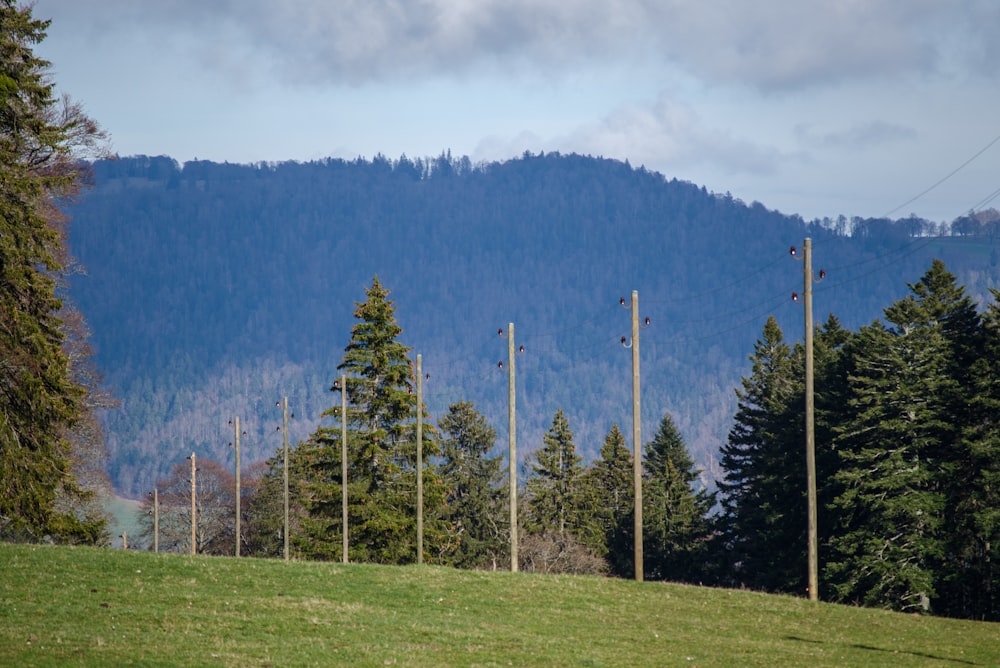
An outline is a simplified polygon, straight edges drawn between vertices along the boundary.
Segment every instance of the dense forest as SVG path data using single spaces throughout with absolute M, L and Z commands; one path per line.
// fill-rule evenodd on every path
M 244 462 L 264 459 L 279 445 L 277 401 L 287 395 L 296 417 L 289 428 L 296 440 L 313 431 L 329 401 L 339 355 L 350 335 L 351 312 L 363 289 L 377 274 L 396 302 L 403 341 L 424 358 L 429 412 L 439 416 L 455 401 L 473 400 L 506 442 L 506 374 L 496 368 L 508 345 L 496 333 L 511 322 L 526 353 L 518 357 L 518 434 L 525 456 L 539 446 L 552 414 L 561 408 L 572 423 L 585 460 L 594 459 L 611 424 L 630 424 L 630 354 L 619 344 L 631 324 L 618 299 L 638 290 L 641 314 L 652 323 L 641 332 L 643 429 L 647 434 L 669 410 L 711 486 L 718 477 L 717 455 L 735 411 L 734 391 L 763 322 L 773 314 L 791 339 L 802 336 L 802 310 L 789 296 L 802 287 L 802 266 L 789 256 L 788 248 L 812 237 L 816 264 L 829 275 L 815 290 L 817 319 L 834 312 L 848 328 L 870 322 L 939 256 L 982 303 L 997 271 L 993 235 L 940 235 L 950 227 L 910 217 L 899 221 L 836 218 L 809 222 L 621 162 L 574 155 L 526 155 L 514 161 L 477 165 L 446 154 L 432 160 L 386 159 L 243 165 L 191 162 L 181 165 L 166 157 L 134 157 L 94 162 L 94 188 L 67 210 L 73 220 L 69 246 L 84 269 L 72 277 L 72 294 L 90 323 L 97 362 L 122 405 L 107 414 L 111 476 L 119 492 L 137 498 L 193 450 L 232 465 L 228 420 L 238 414 L 246 427 Z

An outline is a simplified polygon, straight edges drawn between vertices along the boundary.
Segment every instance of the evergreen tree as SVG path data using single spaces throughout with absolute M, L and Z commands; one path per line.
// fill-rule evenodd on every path
M 704 580 L 708 543 L 712 530 L 708 515 L 715 502 L 714 495 L 703 489 L 695 490 L 693 486 L 700 476 L 669 413 L 663 417 L 656 435 L 645 447 L 643 508 L 644 534 L 644 565 L 646 579 L 697 582 Z
M 582 472 L 581 458 L 577 453 L 568 421 L 560 408 L 554 416 L 552 424 L 543 438 L 543 447 L 535 452 L 531 476 L 526 484 L 527 508 L 526 529 L 530 532 L 552 531 L 562 535 L 577 528 L 574 503 L 579 478 Z
M 827 569 L 837 599 L 898 610 L 925 611 L 937 595 L 937 582 L 945 559 L 947 503 L 961 416 L 951 414 L 963 403 L 957 376 L 957 351 L 966 345 L 958 331 L 975 335 L 975 314 L 941 263 L 936 262 L 917 285 L 911 285 L 912 294 L 884 309 L 889 328 L 877 322 L 861 330 L 849 347 L 852 359 L 849 370 L 851 419 L 841 426 L 838 447 L 843 463 L 836 480 L 844 488 L 834 502 L 840 520 Z
M 956 448 L 955 467 L 951 474 L 945 526 L 948 530 L 947 563 L 939 587 L 942 600 L 935 610 L 948 615 L 996 621 L 1000 620 L 1000 569 L 995 564 L 1000 563 L 1000 417 L 1000 292 L 992 290 L 993 302 L 988 307 L 983 319 L 982 353 L 970 368 L 972 380 L 969 418 L 964 425 L 960 447 Z
M 770 316 L 750 358 L 753 364 L 751 377 L 742 379 L 742 390 L 737 390 L 738 410 L 726 444 L 721 449 L 721 466 L 725 473 L 718 486 L 722 495 L 717 540 L 726 572 L 722 583 L 774 591 L 801 592 L 805 586 L 806 572 L 805 472 L 801 410 L 793 407 L 801 403 L 802 385 L 795 377 L 791 352 L 775 319 Z
M 496 432 L 470 402 L 463 401 L 449 406 L 449 412 L 439 420 L 443 453 L 440 472 L 446 492 L 442 518 L 450 528 L 449 532 L 453 547 L 447 560 L 459 567 L 468 568 L 494 567 L 505 558 L 509 561 L 507 542 L 509 535 L 509 521 L 504 512 L 505 491 L 501 456 L 488 456 L 496 441 Z
M 407 354 L 411 350 L 396 339 L 403 332 L 395 320 L 395 306 L 376 275 L 363 303 L 357 303 L 354 315 L 358 319 L 338 370 L 347 375 L 348 410 L 347 415 L 349 460 L 348 471 L 350 559 L 383 563 L 405 563 L 416 559 L 416 407 L 413 372 Z M 301 449 L 310 472 L 302 491 L 309 516 L 303 527 L 306 534 L 302 552 L 318 558 L 337 558 L 341 548 L 341 431 L 340 426 L 320 427 Z M 431 555 L 439 553 L 443 535 L 435 514 L 443 502 L 443 488 L 432 467 L 427 467 L 428 460 L 439 453 L 432 424 L 423 424 L 425 538 Z M 342 421 L 339 404 L 327 410 L 323 416 Z
M 582 475 L 577 493 L 578 535 L 580 542 L 599 556 L 605 558 L 612 573 L 621 577 L 627 577 L 633 573 L 633 524 L 634 494 L 632 458 L 618 425 L 614 424 L 606 437 L 598 458 Z
M 71 472 L 69 431 L 83 412 L 84 391 L 72 376 L 70 363 L 62 347 L 64 336 L 58 314 L 61 304 L 56 292 L 57 279 L 66 257 L 62 244 L 63 228 L 55 203 L 76 193 L 82 168 L 76 161 L 77 152 L 102 136 L 98 127 L 74 104 L 56 98 L 47 71 L 50 63 L 35 56 L 31 48 L 43 39 L 50 22 L 33 19 L 30 7 L 20 8 L 14 0 L 0 0 L 0 360 L 0 486 L 0 537 L 34 539 L 46 534 L 67 541 L 100 542 L 105 535 L 102 519 L 78 515 L 74 510 L 56 508 L 57 495 L 79 499 L 79 489 Z

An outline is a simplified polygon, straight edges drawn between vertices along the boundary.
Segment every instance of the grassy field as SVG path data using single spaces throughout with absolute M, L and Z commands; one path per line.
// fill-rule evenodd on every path
M 387 567 L 181 556 L 83 548 L 0 545 L 0 666 L 129 665 L 158 666 L 306 666 L 313 665 L 508 666 L 1000 666 L 1000 625 L 809 603 L 803 599 L 728 590 L 594 578 L 458 571 L 434 567 Z

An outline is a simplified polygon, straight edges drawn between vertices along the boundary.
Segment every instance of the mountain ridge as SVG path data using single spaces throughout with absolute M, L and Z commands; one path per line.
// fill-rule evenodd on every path
M 802 266 L 789 258 L 788 249 L 809 235 L 829 278 L 816 288 L 816 320 L 833 311 L 851 329 L 873 320 L 940 256 L 979 299 L 997 282 L 992 240 L 924 236 L 934 223 L 850 219 L 851 236 L 844 235 L 844 221 L 807 221 L 617 161 L 576 155 L 542 154 L 480 166 L 444 154 L 436 159 L 333 160 L 242 165 L 141 156 L 94 163 L 94 190 L 68 210 L 73 219 L 69 246 L 88 272 L 72 278 L 71 293 L 91 325 L 97 361 L 124 404 L 105 418 L 115 488 L 127 496 L 140 496 L 191 450 L 232 465 L 227 420 L 239 414 L 250 433 L 244 462 L 267 457 L 281 444 L 275 402 L 285 395 L 298 416 L 290 430 L 293 440 L 308 436 L 335 398 L 328 392 L 354 320 L 351 312 L 376 273 L 392 293 L 404 343 L 423 356 L 428 407 L 434 420 L 454 401 L 473 400 L 498 431 L 498 449 L 506 443 L 506 374 L 496 368 L 507 349 L 496 333 L 514 322 L 516 340 L 527 348 L 518 363 L 518 441 L 522 456 L 537 447 L 557 408 L 565 409 L 582 454 L 593 458 L 612 423 L 631 424 L 630 356 L 619 343 L 630 331 L 629 314 L 617 303 L 636 289 L 651 326 L 641 331 L 643 432 L 648 440 L 664 412 L 670 410 L 709 483 L 718 472 L 714 461 L 735 407 L 734 392 L 767 315 L 776 315 L 790 342 L 801 339 L 802 313 L 789 297 L 802 286 Z

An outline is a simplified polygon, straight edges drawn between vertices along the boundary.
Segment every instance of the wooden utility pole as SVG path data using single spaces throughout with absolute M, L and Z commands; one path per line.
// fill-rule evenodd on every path
M 154 553 L 158 553 L 159 543 L 159 512 L 158 493 L 158 489 L 154 488 L 153 497 L 153 507 L 154 529 Z
M 807 237 L 804 241 L 804 302 L 805 324 L 805 418 L 808 512 L 808 572 L 809 600 L 818 602 L 818 555 L 816 469 L 815 446 L 813 340 L 812 289 L 813 278 L 811 252 L 811 239 Z
M 346 564 L 349 560 L 348 500 L 348 476 L 347 439 L 347 394 L 346 375 L 341 376 L 340 387 L 342 396 L 341 405 L 341 451 L 342 473 L 341 479 L 342 485 L 342 562 Z
M 510 548 L 511 572 L 518 572 L 517 494 L 516 447 L 516 431 L 515 356 L 514 323 L 508 323 L 508 359 L 509 397 L 509 475 L 510 501 Z
M 632 392 L 633 414 L 633 445 L 634 451 L 633 458 L 634 490 L 634 550 L 635 580 L 641 582 L 644 578 L 643 550 L 642 475 L 641 430 L 640 390 L 640 377 L 638 291 L 633 289 L 631 297 L 632 353 Z
M 235 448 L 235 507 L 236 511 L 235 518 L 235 556 L 240 557 L 241 531 L 241 481 L 240 448 L 240 418 L 235 416 L 234 421 L 235 438 L 234 442 Z
M 190 554 L 195 556 L 196 552 L 196 470 L 196 456 L 193 451 L 190 458 L 191 462 L 191 539 Z
M 417 478 L 416 482 L 417 488 L 417 564 L 423 564 L 423 454 L 422 431 L 422 355 L 416 354 L 416 388 L 417 396 L 416 419 L 416 434 Z
M 285 562 L 290 560 L 289 545 L 289 458 L 288 435 L 288 399 L 286 395 L 282 401 L 283 422 L 282 426 L 283 438 L 283 501 L 284 509 L 283 554 Z

